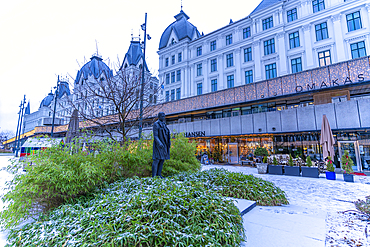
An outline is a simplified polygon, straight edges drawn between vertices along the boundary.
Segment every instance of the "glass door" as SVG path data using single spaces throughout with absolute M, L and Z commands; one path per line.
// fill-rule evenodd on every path
M 239 162 L 238 148 L 238 144 L 236 143 L 228 143 L 228 163 L 233 164 L 238 164 Z
M 361 171 L 362 169 L 359 151 L 359 148 L 358 141 L 338 141 L 339 156 L 338 158 L 339 162 L 341 158 L 344 153 L 345 150 L 348 150 L 349 154 L 349 156 L 352 160 L 354 164 L 353 169 L 355 171 Z

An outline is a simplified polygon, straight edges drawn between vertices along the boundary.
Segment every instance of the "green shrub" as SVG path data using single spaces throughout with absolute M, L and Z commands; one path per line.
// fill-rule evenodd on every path
M 328 158 L 327 163 L 327 170 L 330 172 L 334 172 L 335 170 L 333 163 L 332 159 L 331 161 L 331 156 L 326 157 Z
M 273 159 L 273 165 L 278 165 L 278 162 L 275 156 Z
M 149 246 L 240 246 L 241 241 L 245 238 L 244 230 L 239 210 L 232 201 L 211 190 L 207 189 L 202 183 L 194 180 L 182 183 L 171 179 L 145 178 L 141 179 L 137 178 L 116 182 L 103 189 L 96 190 L 86 198 L 80 198 L 73 204 L 68 204 L 61 206 L 32 224 L 28 224 L 17 230 L 12 230 L 8 238 L 12 246 Z
M 312 166 L 312 162 L 310 156 L 307 156 L 306 163 L 308 167 L 311 167 Z
M 370 221 L 370 196 L 367 196 L 365 200 L 359 200 L 355 202 L 355 206 L 357 210 L 367 218 L 367 221 Z
M 290 153 L 288 163 L 289 166 L 294 166 L 293 158 L 292 157 Z
M 210 169 L 202 172 L 190 174 L 184 173 L 175 176 L 174 178 L 184 182 L 193 181 L 202 181 L 208 189 L 211 189 L 224 196 L 244 199 L 256 201 L 258 205 L 267 206 L 279 206 L 285 204 L 289 204 L 284 191 L 277 187 L 271 182 L 266 181 L 260 178 L 257 178 L 252 175 L 246 175 L 241 173 L 229 172 L 223 169 Z
M 8 207 L 0 213 L 1 224 L 7 228 L 15 225 L 22 220 L 40 211 L 44 212 L 84 195 L 91 191 L 97 186 L 101 186 L 115 181 L 120 178 L 127 178 L 135 176 L 144 177 L 151 176 L 152 156 L 152 150 L 153 140 L 134 142 L 122 147 L 118 143 L 110 141 L 102 141 L 94 142 L 85 136 L 77 139 L 67 146 L 57 145 L 40 152 L 36 155 L 31 156 L 29 161 L 36 165 L 30 166 L 25 174 L 16 174 L 10 184 L 10 191 L 3 197 L 4 202 L 9 202 Z M 171 151 L 171 159 L 164 164 L 163 175 L 167 176 L 186 171 L 194 172 L 200 170 L 200 164 L 196 159 L 194 155 L 196 148 L 194 143 L 189 143 L 187 138 L 182 135 L 178 135 L 172 140 Z M 82 142 L 88 143 L 89 150 L 96 150 L 96 152 L 83 151 Z M 18 170 L 20 165 L 14 164 L 8 170 Z
M 261 147 L 257 147 L 254 152 L 254 155 L 257 156 L 268 156 L 268 152 L 265 148 Z
M 262 163 L 267 163 L 267 156 L 264 156 Z
M 353 163 L 352 159 L 349 157 L 349 153 L 348 150 L 345 150 L 344 153 L 341 158 L 341 166 L 344 171 L 345 169 L 345 173 L 349 174 L 352 173 L 353 173 L 353 168 L 352 168 L 354 164 Z

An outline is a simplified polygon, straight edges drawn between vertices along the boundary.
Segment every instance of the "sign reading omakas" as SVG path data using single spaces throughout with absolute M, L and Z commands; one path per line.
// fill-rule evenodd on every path
M 196 131 L 194 132 L 185 132 L 185 137 L 205 137 L 206 135 L 205 136 L 205 131 Z
M 359 83 L 365 81 L 364 74 L 358 74 L 357 79 L 358 80 L 353 82 L 350 78 L 351 77 L 346 77 L 343 83 L 340 83 L 338 79 L 332 80 L 331 82 L 327 82 L 323 81 L 317 88 L 315 83 L 309 84 L 304 85 L 306 86 L 301 86 L 299 85 L 295 87 L 296 92 L 308 91 L 312 90 L 325 88 L 332 87 L 349 84 L 358 82 Z

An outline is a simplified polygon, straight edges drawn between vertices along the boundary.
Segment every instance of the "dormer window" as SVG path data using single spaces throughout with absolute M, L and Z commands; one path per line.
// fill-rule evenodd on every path
M 171 43 L 171 45 L 175 44 L 176 42 L 174 38 L 172 38 Z
M 125 64 L 124 68 L 127 68 L 128 66 L 128 64 Z
M 140 64 L 139 67 L 139 69 L 142 69 L 142 64 Z

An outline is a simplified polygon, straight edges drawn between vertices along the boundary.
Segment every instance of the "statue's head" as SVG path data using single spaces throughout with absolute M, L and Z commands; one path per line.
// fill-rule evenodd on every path
M 163 122 L 165 121 L 165 113 L 163 112 L 159 112 L 158 115 L 158 119 Z

